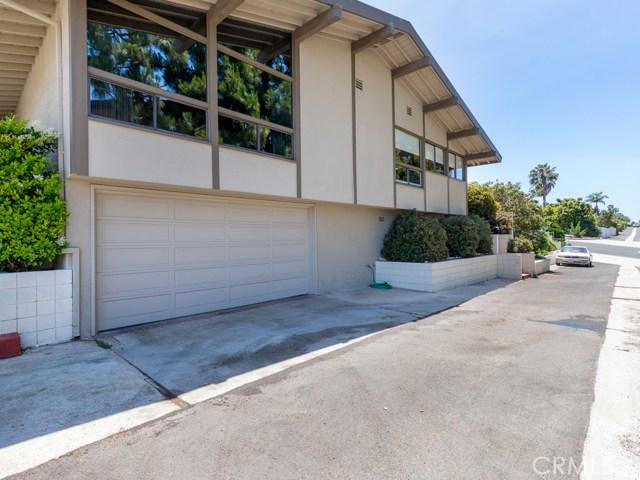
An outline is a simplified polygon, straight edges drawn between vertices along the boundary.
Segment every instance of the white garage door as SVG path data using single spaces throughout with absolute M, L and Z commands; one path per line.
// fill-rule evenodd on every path
M 96 192 L 96 298 L 97 330 L 106 330 L 309 293 L 309 208 L 276 204 L 204 199 L 200 197 L 176 197 L 130 193 Z

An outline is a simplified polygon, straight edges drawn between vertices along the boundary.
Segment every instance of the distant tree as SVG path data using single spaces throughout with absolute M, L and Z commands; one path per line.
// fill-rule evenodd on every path
M 605 201 L 603 201 L 609 197 L 601 192 L 594 192 L 586 197 L 585 200 L 590 203 L 594 204 L 594 210 L 596 215 L 600 215 L 599 204 L 605 205 Z
M 467 194 L 468 198 L 468 215 L 476 215 L 490 222 L 495 219 L 498 208 L 498 203 L 495 198 L 492 188 L 488 185 L 484 184 L 482 185 L 477 182 L 470 182 L 468 186 Z
M 519 183 L 505 182 L 507 183 L 497 182 L 493 183 L 489 183 L 494 193 L 494 197 L 498 202 L 502 211 L 507 212 L 513 215 L 513 230 L 514 236 L 525 237 L 533 241 L 535 233 L 545 228 L 545 224 L 540 205 L 534 200 L 531 195 L 523 191 Z
M 593 208 L 581 198 L 567 198 L 563 199 L 559 199 L 557 204 L 549 206 L 547 219 L 548 220 L 556 223 L 566 231 L 577 230 L 585 230 L 584 235 L 593 236 L 597 236 L 601 233 L 597 227 L 595 212 Z
M 534 196 L 542 197 L 543 203 L 543 207 L 546 206 L 546 200 L 547 196 L 554 187 L 559 176 L 555 168 L 546 163 L 537 165 L 529 174 L 529 181 L 532 188 L 531 191 Z

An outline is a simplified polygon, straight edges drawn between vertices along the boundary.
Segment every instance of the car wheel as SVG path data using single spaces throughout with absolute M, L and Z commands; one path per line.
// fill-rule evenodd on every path
M 592 266 L 593 268 L 593 264 L 591 261 L 588 266 L 591 268 Z

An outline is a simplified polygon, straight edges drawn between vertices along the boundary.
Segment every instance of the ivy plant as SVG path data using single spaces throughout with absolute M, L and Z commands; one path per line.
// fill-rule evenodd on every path
M 51 131 L 44 131 L 26 121 L 18 120 L 13 116 L 8 116 L 0 120 L 0 271 L 16 272 L 45 269 L 67 245 L 64 235 L 68 215 L 65 202 L 60 195 L 63 183 L 58 173 L 52 166 L 47 158 L 57 150 L 57 134 Z

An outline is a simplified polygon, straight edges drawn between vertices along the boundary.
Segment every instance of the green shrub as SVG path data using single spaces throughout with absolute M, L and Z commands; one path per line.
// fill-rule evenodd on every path
M 529 253 L 534 251 L 534 247 L 532 242 L 529 239 L 521 237 L 516 237 L 510 240 L 508 244 L 507 251 L 510 253 Z
M 447 238 L 447 246 L 450 257 L 472 257 L 476 255 L 476 251 L 480 238 L 479 232 L 475 222 L 467 216 L 454 216 L 446 218 L 441 218 L 440 221 L 446 232 Z
M 413 211 L 402 211 L 394 220 L 384 239 L 381 255 L 388 261 L 405 262 L 428 262 L 443 260 L 448 258 L 448 252 L 446 244 L 447 240 L 445 231 L 436 219 L 429 217 L 424 214 Z
M 33 126 L 28 126 L 26 121 L 17 121 L 13 115 L 0 120 L 0 271 L 20 271 L 37 270 L 53 261 L 66 245 L 64 236 L 67 214 L 64 200 L 60 196 L 62 182 L 58 175 L 50 166 L 46 156 L 54 152 L 57 146 L 57 136 L 51 132 L 42 131 Z
M 582 228 L 581 224 L 577 222 L 573 224 L 572 224 L 569 229 L 569 233 L 575 237 L 580 238 L 584 236 L 588 233 L 588 228 Z
M 489 185 L 481 185 L 476 182 L 469 183 L 467 188 L 468 212 L 471 215 L 476 215 L 488 221 L 492 221 L 495 219 L 498 208 L 498 204 L 494 197 L 493 191 Z
M 553 222 L 549 225 L 549 232 L 553 235 L 554 239 L 559 240 L 561 241 L 565 239 L 565 233 L 563 229 L 557 223 Z
M 510 234 L 513 230 L 513 216 L 507 212 L 498 210 L 493 220 L 491 221 L 492 233 L 497 234 Z
M 469 218 L 475 222 L 479 237 L 478 243 L 476 249 L 476 253 L 482 255 L 489 255 L 493 253 L 493 246 L 491 228 L 489 222 L 481 218 L 477 215 L 469 215 Z
M 535 252 L 540 255 L 545 255 L 552 251 L 557 250 L 556 246 L 550 239 L 546 231 L 541 230 L 536 232 L 535 233 L 530 240 L 531 240 Z

